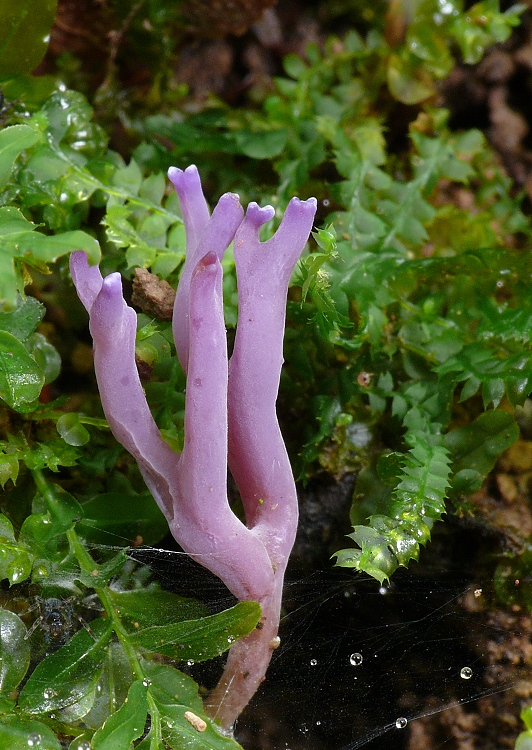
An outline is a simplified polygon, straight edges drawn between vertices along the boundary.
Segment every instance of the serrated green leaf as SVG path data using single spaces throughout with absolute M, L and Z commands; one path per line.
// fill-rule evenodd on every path
M 42 370 L 31 356 L 25 346 L 13 335 L 4 331 L 0 331 L 0 396 L 12 409 L 21 410 L 38 398 L 44 384 L 45 378 Z
M 214 728 L 211 720 L 204 714 L 202 702 L 198 695 L 198 688 L 192 679 L 171 667 L 143 661 L 143 668 L 151 682 L 150 692 L 161 715 L 163 738 L 172 750 L 181 750 L 185 747 L 191 750 L 242 750 L 240 745 L 233 739 L 222 735 Z M 184 715 L 190 712 L 205 723 L 205 729 L 199 732 Z
M 128 748 L 134 740 L 139 738 L 144 732 L 148 709 L 147 693 L 149 683 L 138 680 L 131 685 L 127 698 L 121 708 L 107 719 L 102 728 L 97 731 L 93 737 L 91 743 L 92 750 L 117 750 L 117 748 Z
M 121 619 L 131 626 L 144 628 L 155 625 L 159 626 L 172 624 L 184 620 L 198 619 L 209 614 L 208 608 L 200 602 L 194 599 L 182 597 L 167 591 L 156 589 L 142 589 L 130 591 L 118 591 L 111 589 L 109 593 L 114 602 Z
M 2 453 L 0 456 L 0 485 L 4 488 L 7 481 L 11 479 L 15 485 L 19 472 L 19 461 L 16 456 Z
M 513 415 L 501 410 L 493 410 L 482 414 L 470 424 L 451 431 L 444 437 L 444 442 L 454 460 L 454 469 L 455 475 L 452 481 L 452 492 L 457 493 L 470 493 L 479 489 L 487 475 L 493 468 L 497 459 L 501 453 L 519 438 L 519 428 Z
M 221 613 L 196 620 L 191 620 L 170 625 L 155 626 L 131 633 L 130 639 L 136 646 L 146 651 L 160 654 L 183 660 L 203 661 L 214 657 L 228 650 L 233 642 L 251 632 L 259 622 L 261 611 L 260 605 L 254 602 L 241 602 L 234 607 Z
M 25 675 L 30 663 L 30 646 L 25 637 L 27 631 L 23 622 L 16 614 L 4 609 L 0 609 L 0 692 L 7 696 L 17 687 Z
M 19 704 L 22 710 L 31 714 L 47 713 L 72 706 L 78 703 L 93 692 L 101 672 L 112 631 L 112 627 L 108 620 L 100 620 L 91 621 L 91 635 L 84 629 L 77 632 L 68 643 L 39 663 L 24 686 L 19 697 Z
M 27 548 L 22 544 L 17 543 L 12 525 L 8 518 L 4 515 L 0 513 L 0 580 L 7 578 L 11 584 L 20 583 L 28 578 L 31 572 L 33 561 L 33 556 Z

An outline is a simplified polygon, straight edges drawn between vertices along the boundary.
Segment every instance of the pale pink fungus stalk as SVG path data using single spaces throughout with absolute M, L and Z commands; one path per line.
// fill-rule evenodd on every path
M 90 328 L 94 343 L 95 369 L 105 414 L 115 437 L 136 459 L 145 481 L 167 519 L 173 536 L 188 554 L 216 574 L 239 600 L 257 600 L 262 606 L 261 626 L 232 646 L 222 678 L 206 703 L 210 714 L 225 728 L 230 728 L 264 678 L 278 631 L 284 572 L 295 537 L 298 516 L 295 484 L 274 408 L 280 379 L 287 288 L 291 273 L 309 237 L 317 201 L 292 199 L 276 235 L 263 244 L 257 239 L 261 225 L 273 217 L 273 209 L 250 204 L 245 218 L 236 194 L 224 194 L 210 216 L 195 166 L 182 171 L 172 167 L 168 173 L 179 195 L 187 237 L 187 256 L 175 300 L 173 328 L 177 352 L 187 376 L 184 450 L 179 456 L 164 442 L 150 412 L 136 369 L 134 356 L 136 316 L 123 300 L 119 273 L 102 278 L 98 269 L 90 266 L 83 251 L 71 255 L 71 273 L 79 295 L 90 316 Z M 234 237 L 240 313 L 234 349 L 228 368 L 223 310 L 221 258 Z M 246 526 L 233 513 L 227 500 L 227 461 L 242 497 L 246 518 Z

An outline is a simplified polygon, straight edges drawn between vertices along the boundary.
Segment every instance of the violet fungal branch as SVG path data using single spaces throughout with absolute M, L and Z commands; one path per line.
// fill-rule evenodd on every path
M 98 269 L 90 266 L 83 251 L 71 254 L 71 271 L 78 293 L 90 316 L 96 375 L 106 417 L 114 435 L 135 458 L 148 486 L 167 519 L 173 536 L 188 554 L 216 574 L 239 600 L 258 600 L 262 609 L 261 622 L 255 631 L 232 646 L 222 678 L 207 702 L 207 711 L 227 729 L 231 727 L 264 678 L 277 639 L 284 572 L 297 528 L 297 499 L 293 477 L 275 411 L 282 359 L 286 296 L 290 274 L 308 238 L 316 208 L 315 200 L 291 200 L 277 233 L 268 242 L 259 243 L 259 227 L 273 216 L 273 209 L 250 204 L 245 219 L 237 195 L 224 194 L 210 217 L 196 168 L 192 166 L 183 171 L 173 168 L 168 173 L 179 195 L 187 237 L 187 255 L 176 296 L 173 329 L 178 356 L 187 375 L 184 449 L 179 455 L 165 443 L 150 412 L 135 365 L 136 314 L 123 300 L 119 273 L 103 279 Z M 234 351 L 228 368 L 223 308 L 221 258 L 234 236 L 240 312 Z M 243 500 L 246 526 L 238 519 L 229 506 L 226 486 L 228 461 Z
M 263 678 L 271 658 L 272 650 L 279 645 L 278 632 L 285 569 L 297 532 L 298 508 L 296 489 L 289 459 L 279 426 L 275 408 L 281 372 L 287 290 L 291 274 L 310 234 L 316 209 L 315 198 L 304 201 L 295 198 L 290 201 L 279 229 L 271 239 L 263 243 L 259 241 L 259 228 L 273 217 L 274 209 L 250 203 L 244 221 L 235 234 L 234 251 L 238 284 L 239 316 L 233 353 L 229 365 L 228 409 L 229 419 L 229 466 L 239 490 L 245 511 L 247 525 L 258 535 L 268 553 L 274 573 L 274 591 L 260 601 L 262 609 L 261 627 L 239 641 L 231 648 L 222 678 L 208 700 L 208 709 L 224 725 L 231 725 L 247 703 L 242 704 L 246 695 L 252 696 Z

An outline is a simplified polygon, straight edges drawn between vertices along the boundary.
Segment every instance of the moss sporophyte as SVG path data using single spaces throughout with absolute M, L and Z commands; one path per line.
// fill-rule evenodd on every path
M 274 208 L 250 203 L 245 214 L 236 194 L 224 193 L 210 215 L 195 165 L 183 171 L 172 167 L 168 173 L 179 197 L 186 234 L 186 257 L 174 304 L 173 333 L 178 357 L 187 376 L 184 450 L 178 455 L 164 440 L 150 412 L 135 364 L 136 314 L 123 299 L 120 275 L 115 272 L 103 279 L 97 266 L 90 266 L 85 251 L 73 252 L 69 265 L 79 297 L 90 315 L 90 329 L 94 344 L 95 370 L 105 415 L 116 439 L 134 456 L 149 489 L 167 519 L 171 532 L 186 553 L 216 574 L 240 601 L 256 600 L 263 610 L 259 627 L 231 647 L 222 678 L 207 700 L 208 713 L 226 728 L 231 727 L 262 681 L 277 640 L 284 573 L 296 533 L 298 513 L 295 483 L 275 410 L 281 370 L 287 289 L 292 271 L 308 239 L 316 210 L 316 199 L 291 199 L 277 232 L 267 242 L 259 242 L 260 227 L 274 216 Z M 233 241 L 238 287 L 239 315 L 233 352 L 228 360 L 223 308 L 221 259 Z M 239 489 L 245 513 L 245 525 L 230 508 L 226 490 L 227 465 Z

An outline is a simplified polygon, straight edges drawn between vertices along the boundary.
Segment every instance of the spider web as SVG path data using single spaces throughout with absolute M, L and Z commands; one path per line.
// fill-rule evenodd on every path
M 459 707 L 474 714 L 477 701 L 493 697 L 495 705 L 518 684 L 517 671 L 500 668 L 489 661 L 491 645 L 509 638 L 527 638 L 515 622 L 510 632 L 485 616 L 493 602 L 492 581 L 468 578 L 458 570 L 437 569 L 433 561 L 398 572 L 386 587 L 349 570 L 331 568 L 302 576 L 289 567 L 285 589 L 280 648 L 274 654 L 265 683 L 237 724 L 235 738 L 248 750 L 413 750 L 417 748 L 462 747 L 457 739 L 456 727 L 439 728 L 434 745 L 416 745 L 412 738 L 426 735 L 419 728 L 430 717 L 447 712 L 452 726 Z M 201 598 L 215 610 L 229 606 L 235 601 L 216 578 L 181 553 L 160 549 L 144 548 L 131 551 L 131 557 L 150 567 L 166 589 Z M 189 671 L 199 683 L 211 688 L 216 682 L 224 661 L 197 665 Z M 519 705 L 515 702 L 513 708 L 517 737 Z
M 280 632 L 282 646 L 274 652 L 265 682 L 237 723 L 235 738 L 246 750 L 416 750 L 481 748 L 460 738 L 457 724 L 474 715 L 480 702 L 490 700 L 502 709 L 522 678 L 518 668 L 503 668 L 489 660 L 493 643 L 528 639 L 517 618 L 508 628 L 486 616 L 494 607 L 492 580 L 465 576 L 461 559 L 454 565 L 439 565 L 437 542 L 423 552 L 421 563 L 405 571 L 399 570 L 388 585 L 380 586 L 377 582 L 352 571 L 331 567 L 303 575 L 291 566 L 287 574 Z M 230 606 L 236 601 L 216 577 L 178 550 L 142 547 L 130 550 L 129 558 L 148 568 L 165 589 L 202 600 L 214 613 Z M 222 669 L 224 657 L 208 663 L 178 666 L 207 688 L 214 687 Z M 511 717 L 515 723 L 514 740 L 519 732 L 519 705 L 514 696 Z M 494 744 L 481 747 L 501 749 L 514 744 L 498 744 L 495 736 Z M 107 554 L 119 548 L 111 545 L 95 549 Z M 493 733 L 495 722 L 486 722 L 485 735 Z M 430 730 L 430 719 L 437 718 L 437 731 Z

